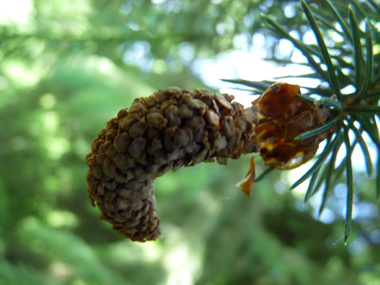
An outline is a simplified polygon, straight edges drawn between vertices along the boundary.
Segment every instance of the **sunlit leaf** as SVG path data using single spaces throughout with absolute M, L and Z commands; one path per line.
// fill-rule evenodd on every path
M 340 31 L 337 29 L 336 28 L 332 23 L 330 19 L 328 20 L 327 20 L 320 16 L 315 14 L 314 12 L 314 15 L 315 19 L 316 19 L 325 25 L 327 29 L 330 29 L 335 31 L 335 32 L 343 37 L 344 37 L 344 33 Z
M 349 9 L 349 16 L 353 37 L 354 43 L 355 59 L 356 81 L 355 83 L 357 91 L 356 98 L 359 98 L 359 91 L 363 89 L 364 82 L 363 73 L 364 67 L 365 65 L 362 53 L 362 49 L 360 37 L 360 31 L 358 23 L 354 12 L 350 6 Z
M 230 79 L 222 79 L 222 81 L 238 84 L 239 84 L 255 88 L 258 90 L 260 90 L 263 92 L 272 84 L 276 82 L 272 81 L 259 81 L 261 82 L 238 79 L 236 80 Z
M 309 63 L 305 62 L 295 62 L 291 60 L 287 59 L 282 59 L 274 57 L 270 57 L 262 59 L 266 61 L 272 61 L 281 64 L 289 64 L 303 66 L 309 67 L 310 66 Z
M 377 1 L 372 0 L 368 0 L 369 3 L 376 9 L 379 14 L 380 12 L 380 7 L 379 3 L 375 2 Z
M 305 45 L 305 47 L 312 55 L 316 56 L 320 59 L 323 60 L 322 56 L 323 56 L 320 52 L 319 46 L 318 45 L 308 44 L 310 45 Z
M 353 43 L 353 39 L 352 34 L 347 25 L 345 21 L 339 12 L 331 2 L 331 1 L 326 0 L 322 0 L 325 5 L 327 5 L 332 14 L 336 20 L 340 25 L 342 28 L 347 39 L 352 43 Z
M 310 65 L 326 80 L 328 79 L 325 72 L 321 69 L 320 65 L 314 60 L 311 54 L 303 43 L 293 38 L 293 37 L 271 18 L 267 16 L 262 14 L 262 17 L 271 25 L 272 25 L 281 38 L 285 38 L 291 41 L 296 48 L 300 50 L 307 59 Z
M 364 96 L 365 96 L 370 85 L 370 81 L 372 76 L 373 64 L 373 43 L 371 29 L 368 19 L 366 19 L 366 42 L 367 40 L 366 47 L 366 59 L 364 76 L 364 80 L 363 84 L 360 89 L 357 93 L 357 101 L 361 101 Z
M 307 191 L 305 195 L 304 202 L 306 204 L 312 196 L 314 187 L 321 169 L 322 168 L 318 168 L 314 173 L 310 179 L 309 185 Z
M 358 114 L 365 114 L 369 115 L 376 114 L 380 114 L 380 106 L 366 105 L 362 106 L 348 106 L 344 109 L 347 111 L 351 113 Z
M 335 163 L 337 156 L 338 152 L 343 141 L 342 136 L 340 136 L 338 141 L 335 146 L 332 153 L 331 158 L 329 162 L 326 170 L 325 187 L 322 197 L 322 201 L 319 210 L 319 217 L 320 217 L 325 207 L 328 197 L 330 191 L 332 187 L 332 178 L 334 171 L 335 167 Z
M 301 87 L 307 89 L 310 94 L 316 94 L 325 97 L 331 97 L 333 95 L 333 91 L 332 90 L 328 88 L 324 88 L 316 87 L 317 88 L 309 87 Z
M 290 187 L 290 190 L 294 189 L 306 180 L 312 175 L 313 175 L 316 170 L 321 166 L 330 154 L 333 149 L 335 146 L 339 138 L 340 134 L 340 132 L 339 131 L 334 139 L 334 140 L 326 145 L 325 149 L 311 168 L 297 181 Z
M 333 183 L 334 185 L 343 174 L 345 169 L 346 169 L 347 160 L 346 156 L 340 163 L 338 167 L 336 168 L 334 174 Z M 351 148 L 353 151 L 356 146 L 357 142 L 356 138 L 353 143 L 351 144 Z
M 360 4 L 355 0 L 350 0 L 350 1 L 355 7 L 355 8 L 360 15 L 364 18 L 366 17 L 366 12 L 362 9 Z
M 322 133 L 320 132 L 327 130 L 336 124 L 341 119 L 340 116 L 338 116 L 334 118 L 323 124 L 318 126 L 299 135 L 294 139 L 296 140 L 300 140 L 308 138 L 318 134 L 318 133 Z
M 347 191 L 346 217 L 346 221 L 345 234 L 344 242 L 346 243 L 349 235 L 350 233 L 352 218 L 353 200 L 354 193 L 353 180 L 353 176 L 352 161 L 351 157 L 352 153 L 352 150 L 349 139 L 348 128 L 344 128 L 344 137 L 346 148 L 346 178 L 348 190 Z
M 330 98 L 321 98 L 319 102 L 320 102 L 320 104 L 327 107 L 331 107 L 337 110 L 337 111 L 341 111 L 342 109 L 342 105 L 337 101 Z
M 362 136 L 361 132 L 356 128 L 351 119 L 347 119 L 348 125 L 349 123 L 349 127 L 355 134 L 356 138 L 358 141 L 363 153 L 365 160 L 366 164 L 366 168 L 368 177 L 370 177 L 372 174 L 373 170 L 372 166 L 372 162 L 371 158 L 367 145 Z
M 328 169 L 328 165 L 324 164 L 326 165 L 322 165 L 321 168 L 320 172 L 321 172 L 316 183 L 315 184 L 313 191 L 311 195 L 312 196 L 320 189 L 324 182 L 326 178 Z
M 340 69 L 337 69 L 338 76 L 337 74 L 339 81 L 340 79 L 341 87 L 342 89 L 350 85 L 354 85 L 354 82 L 351 77 L 343 73 L 344 72 Z
M 317 73 L 307 73 L 309 74 L 293 75 L 288 75 L 276 77 L 274 77 L 275 79 L 288 78 L 309 78 L 318 79 L 322 79 L 322 77 Z
M 315 103 L 316 101 L 312 98 L 308 96 L 306 96 L 302 94 L 297 94 L 297 96 L 307 103 L 311 105 Z
M 374 120 L 375 119 L 370 116 L 366 116 L 355 114 L 353 116 L 361 125 L 361 126 L 367 133 L 370 137 L 374 144 L 376 144 L 377 147 L 380 148 L 380 142 L 378 130 Z
M 308 6 L 304 0 L 301 0 L 302 5 L 306 15 L 312 28 L 315 35 L 321 51 L 322 53 L 324 63 L 327 65 L 328 71 L 331 81 L 328 82 L 333 86 L 331 86 L 339 100 L 341 100 L 341 93 L 339 84 L 329 53 L 321 32 Z

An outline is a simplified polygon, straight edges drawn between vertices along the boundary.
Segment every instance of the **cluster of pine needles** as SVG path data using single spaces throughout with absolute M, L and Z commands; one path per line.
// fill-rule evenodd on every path
M 380 188 L 380 138 L 377 124 L 380 114 L 379 100 L 380 96 L 380 38 L 379 34 L 380 12 L 380 4 L 372 0 L 361 2 L 350 0 L 350 6 L 344 1 L 321 0 L 318 5 L 309 5 L 304 0 L 296 7 L 302 11 L 317 40 L 317 45 L 306 44 L 294 37 L 270 16 L 262 15 L 265 22 L 264 27 L 277 38 L 289 40 L 303 55 L 307 59 L 307 63 L 295 63 L 311 67 L 314 72 L 294 77 L 319 79 L 321 83 L 317 88 L 304 87 L 308 92 L 297 95 L 302 99 L 310 103 L 315 102 L 315 97 L 319 98 L 317 103 L 329 108 L 331 116 L 329 121 L 300 135 L 295 139 L 306 139 L 334 126 L 336 131 L 328 140 L 323 150 L 312 167 L 297 181 L 290 187 L 291 191 L 309 178 L 309 185 L 304 199 L 305 204 L 319 189 L 323 189 L 322 200 L 319 210 L 319 216 L 324 209 L 328 196 L 338 179 L 345 173 L 347 186 L 346 215 L 346 225 L 343 239 L 345 244 L 351 230 L 354 193 L 353 160 L 352 154 L 354 149 L 358 144 L 362 151 L 368 177 L 376 176 L 376 197 L 379 198 Z M 249 86 L 255 95 L 265 91 L 275 81 L 265 81 L 259 82 L 243 80 L 225 80 L 234 83 Z M 377 157 L 375 171 L 364 134 L 368 136 L 376 147 Z M 329 42 L 329 47 L 324 39 L 330 32 L 335 32 L 345 40 Z M 346 157 L 341 161 L 337 160 L 338 152 L 344 144 L 346 151 Z M 283 64 L 295 64 L 292 60 L 272 58 L 270 60 Z M 348 87 L 355 91 L 349 94 L 343 94 L 342 90 Z M 274 168 L 268 168 L 256 181 L 260 180 Z

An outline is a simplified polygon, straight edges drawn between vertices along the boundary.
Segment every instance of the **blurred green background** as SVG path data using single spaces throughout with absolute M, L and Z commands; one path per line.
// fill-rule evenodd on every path
M 249 167 L 249 156 L 245 156 L 224 166 L 206 163 L 167 174 L 155 182 L 158 213 L 162 220 L 162 236 L 156 242 L 134 243 L 113 231 L 110 225 L 98 219 L 99 210 L 89 205 L 85 175 L 87 168 L 85 158 L 91 143 L 107 121 L 116 115 L 119 109 L 128 107 L 136 97 L 144 97 L 169 86 L 178 86 L 185 89 L 206 88 L 214 92 L 227 87 L 207 86 L 220 63 L 238 52 L 242 55 L 256 52 L 258 57 L 291 57 L 291 53 L 281 51 L 281 43 L 261 28 L 260 13 L 272 15 L 301 38 L 309 31 L 299 20 L 300 14 L 292 5 L 298 1 L 168 0 L 141 1 L 75 0 L 58 1 L 40 0 L 0 1 L 0 284 L 134 284 L 202 284 L 213 285 L 236 284 L 282 285 L 305 284 L 351 284 L 380 285 L 380 228 L 377 205 L 373 194 L 374 180 L 367 180 L 362 168 L 355 171 L 355 198 L 353 231 L 346 246 L 341 242 L 334 244 L 344 233 L 345 188 L 344 179 L 335 188 L 320 222 L 316 217 L 320 199 L 317 194 L 308 205 L 303 205 L 304 188 L 289 193 L 287 189 L 300 170 L 289 172 L 274 171 L 265 179 L 254 186 L 253 194 L 249 199 L 234 186 L 244 176 Z M 240 74 L 226 64 L 223 69 L 233 78 Z M 251 65 L 252 74 L 261 73 L 262 65 Z M 266 170 L 257 158 L 257 174 Z M 273 72 L 286 66 L 273 66 Z M 261 49 L 256 47 L 261 38 Z

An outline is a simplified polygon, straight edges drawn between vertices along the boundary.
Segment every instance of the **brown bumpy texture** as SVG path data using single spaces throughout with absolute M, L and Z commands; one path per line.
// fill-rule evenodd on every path
M 136 99 L 129 109 L 121 109 L 115 118 L 111 119 L 93 142 L 91 146 L 92 151 L 86 158 L 89 169 L 87 179 L 90 201 L 94 207 L 95 202 L 101 211 L 100 218 L 112 224 L 114 229 L 133 241 L 143 242 L 156 239 L 160 234 L 160 219 L 155 211 L 154 179 L 171 170 L 177 170 L 182 166 L 192 166 L 204 161 L 212 162 L 215 158 L 219 164 L 227 164 L 228 158 L 237 159 L 242 154 L 260 151 L 265 163 L 280 169 L 291 169 L 307 161 L 314 156 L 320 142 L 329 135 L 329 131 L 305 140 L 295 141 L 295 137 L 305 131 L 325 122 L 328 117 L 328 110 L 314 105 L 308 105 L 296 96 L 299 91 L 299 86 L 282 83 L 278 83 L 273 85 L 248 108 L 244 108 L 240 103 L 232 102 L 234 96 L 226 94 L 218 94 L 210 95 L 207 90 L 197 89 L 192 92 L 174 87 L 159 91 L 148 97 Z M 254 177 L 254 159 L 251 159 L 251 167 L 245 179 L 239 186 L 248 196 L 251 194 Z
M 116 118 L 111 119 L 91 145 L 92 151 L 86 158 L 89 168 L 87 175 L 88 189 L 91 202 L 95 202 L 101 211 L 100 218 L 110 222 L 115 230 L 132 240 L 143 242 L 149 240 L 155 240 L 160 234 L 160 219 L 156 214 L 153 182 L 155 178 L 161 176 L 170 170 L 176 170 L 183 166 L 192 166 L 204 161 L 214 161 L 214 157 L 221 164 L 227 164 L 227 158 L 238 159 L 242 153 L 256 152 L 260 150 L 260 143 L 255 140 L 255 130 L 258 120 L 256 106 L 244 109 L 242 105 L 236 102 L 231 103 L 234 97 L 227 94 L 221 94 L 210 95 L 207 90 L 197 89 L 193 93 L 177 88 L 169 88 L 163 91 L 159 91 L 148 97 L 135 100 L 129 110 L 125 109 L 120 110 Z

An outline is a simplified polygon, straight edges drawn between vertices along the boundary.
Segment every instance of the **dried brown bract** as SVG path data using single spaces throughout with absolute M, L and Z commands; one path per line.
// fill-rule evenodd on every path
M 293 169 L 303 164 L 312 158 L 318 150 L 319 143 L 324 140 L 334 132 L 332 128 L 307 139 L 299 140 L 295 140 L 296 137 L 306 131 L 316 127 L 326 121 L 329 117 L 329 113 L 328 109 L 318 106 L 317 103 L 310 105 L 297 96 L 301 88 L 297 85 L 292 85 L 284 83 L 277 83 L 268 88 L 259 98 L 252 103 L 256 106 L 260 114 L 260 120 L 256 130 L 257 140 L 263 143 L 260 152 L 266 165 L 275 167 L 278 169 Z

